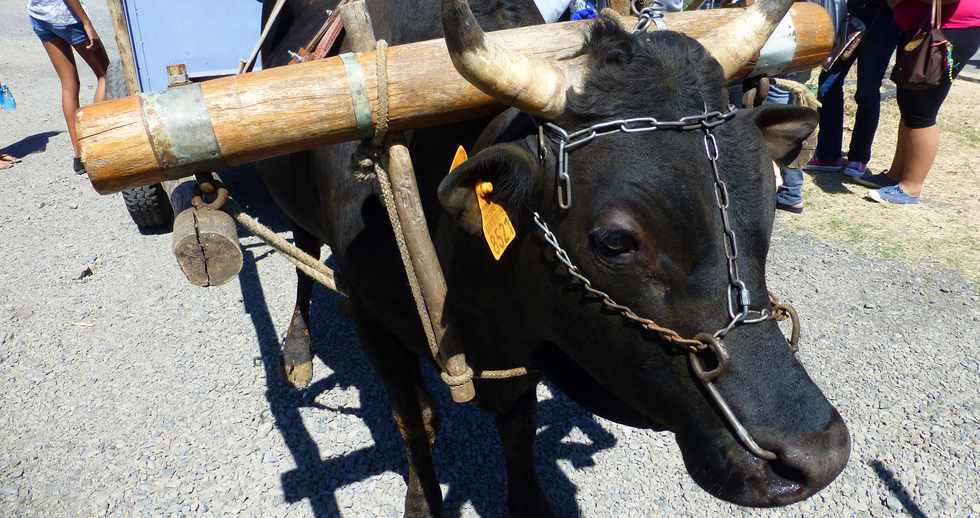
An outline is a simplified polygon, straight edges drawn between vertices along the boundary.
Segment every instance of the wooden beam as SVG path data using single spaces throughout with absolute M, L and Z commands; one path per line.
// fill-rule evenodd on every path
M 214 80 L 182 88 L 199 90 L 188 94 L 190 104 L 170 103 L 194 109 L 161 113 L 153 93 L 83 107 L 77 114 L 83 160 L 94 188 L 103 194 L 193 174 L 195 169 L 204 170 L 222 165 L 233 166 L 298 151 L 363 138 L 365 130 L 358 127 L 348 74 L 351 60 L 346 65 L 340 56 Z M 453 67 L 443 39 L 392 47 L 388 50 L 390 129 L 396 131 L 438 125 L 472 118 L 498 110 L 500 106 L 458 74 Z M 507 50 L 527 53 L 543 60 L 571 62 L 583 43 L 590 21 L 527 27 L 495 32 L 487 35 Z M 805 70 L 818 66 L 831 51 L 833 35 L 828 13 L 817 4 L 795 3 L 789 14 L 794 22 L 795 54 L 785 70 Z M 704 35 L 742 13 L 740 8 L 665 14 L 667 28 L 695 37 Z M 357 53 L 353 68 L 358 69 L 364 86 L 358 94 L 366 97 L 373 110 L 377 102 L 374 51 Z M 181 124 L 186 124 L 214 146 L 201 146 L 200 156 L 170 154 L 170 138 L 178 140 L 184 135 Z M 205 114 L 204 120 L 165 120 L 186 118 L 189 112 Z M 170 135 L 147 134 L 162 129 L 170 131 Z M 751 63 L 740 72 L 743 77 L 751 72 Z
M 384 202 L 394 205 L 394 212 L 388 207 L 393 229 L 400 227 L 406 248 L 400 250 L 407 275 L 414 276 L 420 289 L 412 295 L 422 300 L 416 300 L 420 318 L 430 321 L 434 343 L 429 344 L 437 362 L 453 378 L 461 377 L 469 368 L 461 344 L 446 332 L 447 328 L 444 317 L 444 310 L 447 288 L 443 272 L 429 232 L 421 201 L 410 153 L 401 134 L 389 134 L 385 141 L 384 161 L 387 169 L 387 179 L 379 175 L 378 182 L 391 182 L 382 186 L 382 192 L 390 188 L 391 199 Z M 370 16 L 363 0 L 343 2 L 339 7 L 345 30 L 354 51 L 366 51 L 376 47 L 376 40 Z M 457 385 L 450 385 L 451 396 L 456 403 L 465 403 L 470 401 L 476 396 L 473 381 Z
M 134 95 L 142 91 L 140 85 L 138 77 L 138 72 L 135 61 L 130 32 L 125 14 L 124 0 L 106 0 L 108 8 L 112 21 L 116 43 L 128 89 L 130 95 Z

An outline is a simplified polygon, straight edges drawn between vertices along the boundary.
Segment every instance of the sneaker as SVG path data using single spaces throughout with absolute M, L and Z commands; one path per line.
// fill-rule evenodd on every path
M 897 181 L 888 176 L 887 169 L 881 173 L 874 174 L 867 172 L 858 177 L 853 178 L 854 181 L 859 184 L 873 189 L 877 189 L 897 185 Z
M 802 202 L 797 204 L 793 205 L 782 203 L 777 201 L 776 208 L 785 211 L 795 214 L 800 214 L 804 211 L 804 206 Z
M 76 157 L 73 160 L 73 172 L 77 175 L 82 175 L 86 174 L 85 168 L 80 158 Z
M 802 168 L 811 172 L 839 172 L 848 164 L 844 158 L 840 158 L 834 161 L 828 161 L 820 160 L 814 157 Z
M 904 192 L 899 185 L 895 185 L 872 190 L 867 193 L 866 198 L 879 203 L 900 204 L 918 204 L 921 199 L 917 196 L 911 196 Z
M 851 178 L 858 178 L 864 175 L 867 171 L 866 163 L 858 161 L 847 161 L 846 164 L 842 170 L 843 174 Z

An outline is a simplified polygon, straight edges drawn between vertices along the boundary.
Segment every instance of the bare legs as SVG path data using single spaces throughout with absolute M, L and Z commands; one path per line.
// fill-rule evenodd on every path
M 74 150 L 75 157 L 79 156 L 79 150 L 75 120 L 75 114 L 79 106 L 78 96 L 79 90 L 79 79 L 74 57 L 70 45 L 65 41 L 58 38 L 42 42 L 44 47 L 54 67 L 62 86 L 62 107 L 69 134 Z
M 933 164 L 938 152 L 940 132 L 938 125 L 914 129 L 907 127 L 903 121 L 900 125 L 897 145 L 891 168 L 888 173 L 889 177 L 898 182 L 904 192 L 912 196 L 920 196 L 925 179 Z
M 81 56 L 91 69 L 97 78 L 97 83 L 93 103 L 102 102 L 105 98 L 107 75 L 107 71 L 109 64 L 108 56 L 101 40 L 97 39 L 90 49 L 86 43 L 74 46 L 75 50 Z
M 75 157 L 80 156 L 80 151 L 75 120 L 75 115 L 79 107 L 79 76 L 71 46 L 65 41 L 58 38 L 42 42 L 44 47 L 54 67 L 62 86 L 62 107 Z M 86 49 L 84 43 L 74 47 L 92 69 L 98 79 L 98 84 L 96 89 L 95 102 L 99 102 L 104 99 L 108 61 L 105 50 L 98 39 L 91 49 Z

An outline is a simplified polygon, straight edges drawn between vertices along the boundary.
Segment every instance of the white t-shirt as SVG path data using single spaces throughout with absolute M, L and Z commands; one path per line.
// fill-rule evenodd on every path
M 78 20 L 63 0 L 27 0 L 27 8 L 29 15 L 37 20 L 46 22 L 56 26 L 66 26 L 78 23 Z
M 554 22 L 560 18 L 562 14 L 566 11 L 573 0 L 534 0 L 546 23 L 550 23 Z

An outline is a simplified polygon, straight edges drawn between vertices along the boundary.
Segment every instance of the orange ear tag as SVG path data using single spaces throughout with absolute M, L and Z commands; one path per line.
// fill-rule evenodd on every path
M 489 200 L 489 196 L 493 189 L 492 182 L 483 182 L 477 183 L 475 190 L 481 213 L 483 230 L 485 239 L 495 259 L 499 261 L 504 252 L 516 236 L 516 232 L 505 209 L 500 205 Z
M 449 173 L 451 173 L 458 167 L 464 163 L 468 160 L 468 156 L 463 146 L 460 145 L 457 150 L 451 164 L 449 169 Z
M 485 239 L 495 259 L 499 261 L 506 249 L 516 236 L 516 232 L 505 210 L 501 205 L 494 203 L 488 199 L 493 190 L 493 183 L 484 181 L 475 184 L 475 193 L 481 213 L 482 225 Z M 468 155 L 463 147 L 459 145 L 450 167 L 450 173 L 467 161 Z

